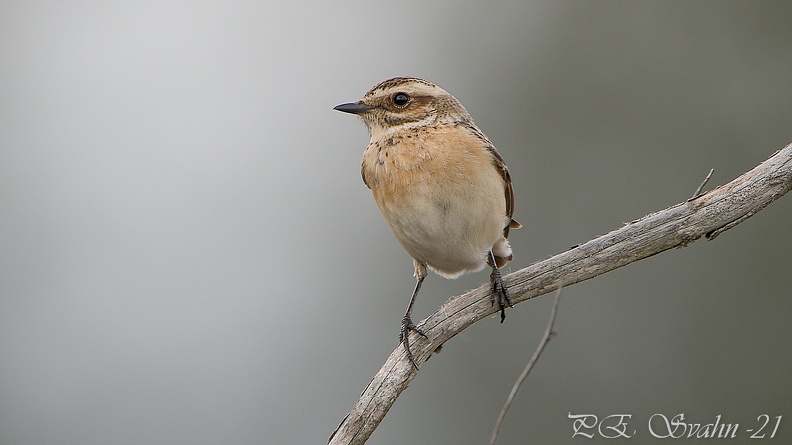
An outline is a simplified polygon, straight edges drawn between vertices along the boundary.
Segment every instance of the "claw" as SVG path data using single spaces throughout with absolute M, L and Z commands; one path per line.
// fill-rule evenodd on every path
M 493 261 L 493 268 L 490 276 L 491 286 L 490 298 L 493 307 L 497 299 L 500 308 L 501 324 L 505 319 L 505 307 L 513 307 L 508 289 L 503 282 L 500 271 Z
M 400 343 L 404 344 L 405 349 L 407 357 L 415 368 L 418 369 L 418 367 L 410 348 L 409 339 L 409 332 L 413 331 L 417 333 L 425 338 L 427 338 L 426 334 L 412 322 L 411 318 L 407 315 L 405 315 L 402 320 L 401 328 L 399 337 Z

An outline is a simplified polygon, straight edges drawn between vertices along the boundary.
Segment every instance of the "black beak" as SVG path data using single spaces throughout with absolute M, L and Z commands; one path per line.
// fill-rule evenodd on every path
M 354 114 L 362 114 L 375 108 L 365 104 L 361 101 L 357 101 L 359 102 L 341 104 L 334 107 L 334 110 Z

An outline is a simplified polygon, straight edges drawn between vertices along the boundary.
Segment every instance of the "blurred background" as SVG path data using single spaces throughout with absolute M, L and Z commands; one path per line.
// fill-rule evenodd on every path
M 397 342 L 399 324 L 413 286 L 411 260 L 392 238 L 360 176 L 359 165 L 369 135 L 358 119 L 332 110 L 333 105 L 359 99 L 372 85 L 395 75 L 421 76 L 439 84 L 460 99 L 506 159 L 515 181 L 516 217 L 525 227 L 512 233 L 513 271 L 691 196 L 711 167 L 716 169 L 707 190 L 735 178 L 792 141 L 792 2 L 568 2 L 354 2 L 168 1 L 27 1 L 0 3 L 0 444 L 324 444 Z M 713 242 L 699 241 L 564 290 L 553 341 L 517 397 L 498 443 L 605 443 L 606 439 L 572 439 L 571 414 L 632 414 L 633 443 L 652 442 L 646 423 L 656 413 L 700 423 L 738 423 L 740 439 L 761 427 L 761 419 L 783 415 L 774 444 L 792 440 L 792 231 L 792 197 L 785 197 Z M 511 386 L 533 352 L 547 322 L 552 298 L 542 297 L 509 310 L 506 322 L 483 320 L 446 344 L 400 397 L 369 443 L 485 444 Z M 429 275 L 413 314 L 421 320 L 450 297 L 489 280 L 485 271 L 452 281 Z

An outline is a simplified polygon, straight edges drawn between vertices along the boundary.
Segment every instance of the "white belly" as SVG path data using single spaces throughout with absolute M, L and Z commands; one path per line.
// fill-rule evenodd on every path
M 502 239 L 505 220 L 505 199 L 501 185 L 496 181 L 490 181 L 491 184 L 466 184 L 462 187 L 448 187 L 440 193 L 432 186 L 416 187 L 400 201 L 381 206 L 383 214 L 394 235 L 408 253 L 415 259 L 426 264 L 437 273 L 448 278 L 455 278 L 461 274 L 480 270 L 485 266 L 488 253 Z

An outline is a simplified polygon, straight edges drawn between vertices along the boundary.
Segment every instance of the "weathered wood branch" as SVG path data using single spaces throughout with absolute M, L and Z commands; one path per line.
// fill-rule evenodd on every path
M 566 287 L 673 248 L 686 246 L 704 236 L 710 240 L 747 219 L 792 189 L 792 144 L 789 144 L 753 169 L 730 182 L 686 201 L 631 222 L 613 231 L 503 277 L 511 292 L 512 303 L 516 304 L 553 291 L 562 283 Z M 402 391 L 406 388 L 417 372 L 406 357 L 400 344 L 390 355 L 384 364 L 365 389 L 352 411 L 347 415 L 330 438 L 329 444 L 363 444 L 377 427 Z M 477 321 L 490 316 L 499 310 L 490 304 L 489 285 L 485 285 L 448 300 L 434 313 L 419 324 L 429 339 L 415 337 L 411 344 L 417 364 L 425 362 L 435 349 Z

